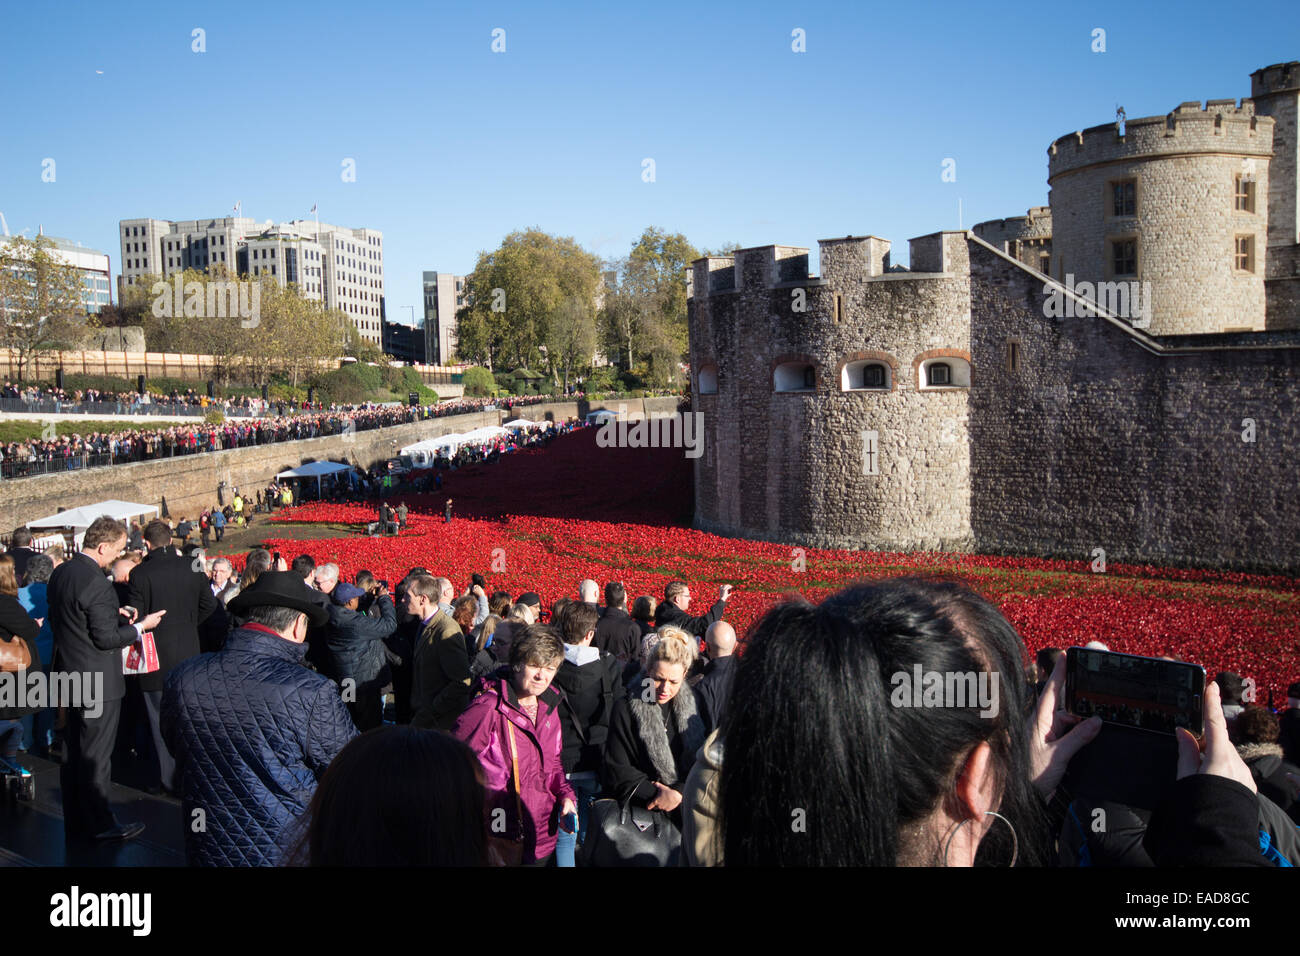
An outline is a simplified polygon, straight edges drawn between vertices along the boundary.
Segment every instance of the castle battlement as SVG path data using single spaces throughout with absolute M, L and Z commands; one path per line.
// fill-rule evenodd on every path
M 1300 60 L 1276 64 L 1259 69 L 1251 74 L 1252 98 L 1274 93 L 1300 91 Z
M 1112 123 L 1093 127 L 1060 137 L 1049 146 L 1049 180 L 1077 169 L 1102 163 L 1206 152 L 1229 153 L 1263 157 L 1272 156 L 1274 119 L 1256 114 L 1254 103 L 1248 99 L 1240 100 L 1208 100 L 1203 107 L 1198 101 L 1183 102 L 1167 115 L 1129 119 L 1124 124 Z

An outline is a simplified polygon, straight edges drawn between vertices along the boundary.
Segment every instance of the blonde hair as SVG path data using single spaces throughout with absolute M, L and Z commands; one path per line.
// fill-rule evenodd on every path
M 684 671 L 689 671 L 698 656 L 697 643 L 691 635 L 675 625 L 668 624 L 660 627 L 656 633 L 659 639 L 648 651 L 645 665 L 647 670 L 658 662 L 683 665 Z

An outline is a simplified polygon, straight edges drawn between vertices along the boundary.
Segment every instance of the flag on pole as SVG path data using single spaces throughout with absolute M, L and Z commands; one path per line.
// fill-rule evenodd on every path
M 233 208 L 234 213 L 237 215 L 240 213 L 242 204 L 242 199 L 241 201 L 237 201 Z
M 310 214 L 314 214 L 317 213 L 317 204 L 314 203 L 312 209 L 310 210 Z

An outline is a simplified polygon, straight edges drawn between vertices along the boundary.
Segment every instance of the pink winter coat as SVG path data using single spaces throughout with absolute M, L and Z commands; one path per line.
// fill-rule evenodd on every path
M 484 770 L 489 823 L 503 818 L 496 810 L 504 810 L 505 831 L 495 836 L 514 837 L 521 833 L 514 790 L 511 783 L 512 765 L 508 725 L 512 726 L 519 767 L 520 795 L 523 812 L 523 862 L 528 863 L 545 858 L 554 851 L 558 833 L 558 813 L 564 799 L 575 797 L 561 764 L 562 739 L 559 709 L 564 692 L 553 686 L 538 697 L 538 719 L 536 727 L 518 706 L 516 693 L 500 670 L 485 682 L 486 688 L 460 716 L 452 732 L 476 753 Z

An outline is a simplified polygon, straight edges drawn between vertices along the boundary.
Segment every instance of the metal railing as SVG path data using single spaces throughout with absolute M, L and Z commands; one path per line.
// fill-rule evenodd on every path
M 207 412 L 215 410 L 222 411 L 226 417 L 252 417 L 263 413 L 242 406 L 228 407 L 212 402 L 206 406 L 197 404 L 162 402 L 106 401 L 68 401 L 45 397 L 33 401 L 15 397 L 0 397 L 0 412 L 59 415 L 70 414 L 91 416 L 100 415 L 131 415 L 203 417 Z

